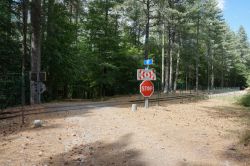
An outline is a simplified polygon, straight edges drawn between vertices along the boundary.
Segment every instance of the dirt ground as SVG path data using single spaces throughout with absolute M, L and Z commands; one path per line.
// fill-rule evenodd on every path
M 201 166 L 215 166 L 219 165 L 226 166 L 250 166 L 250 145 L 241 141 L 245 133 L 250 132 L 249 124 L 247 120 L 250 116 L 250 112 L 228 100 L 217 98 L 197 102 L 178 104 L 173 104 L 161 103 L 161 106 L 153 106 L 146 110 L 140 106 L 136 112 L 131 112 L 130 106 L 103 107 L 98 108 L 90 107 L 89 109 L 59 112 L 40 115 L 35 115 L 27 117 L 25 126 L 20 127 L 20 118 L 0 121 L 0 165 L 5 166 L 54 165 L 58 166 L 67 165 L 89 165 L 96 166 L 103 165 L 110 166 L 114 165 L 118 166 L 123 165 L 176 166 L 184 166 L 188 165 Z M 34 128 L 32 122 L 36 119 L 41 119 L 45 122 L 42 128 Z

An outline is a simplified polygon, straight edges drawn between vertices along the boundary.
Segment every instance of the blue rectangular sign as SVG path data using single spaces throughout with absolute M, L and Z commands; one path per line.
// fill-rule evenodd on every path
M 152 65 L 153 63 L 153 59 L 146 59 L 148 60 L 144 60 L 144 65 Z

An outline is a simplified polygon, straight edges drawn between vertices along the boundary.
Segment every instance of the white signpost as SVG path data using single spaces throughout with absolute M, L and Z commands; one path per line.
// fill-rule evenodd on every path
M 143 80 L 143 81 L 140 85 L 140 91 L 143 96 L 144 96 L 145 102 L 145 108 L 148 108 L 149 106 L 149 98 L 154 92 L 154 84 L 150 81 L 152 80 L 156 80 L 156 74 L 154 69 L 149 69 L 149 66 L 152 65 L 153 65 L 153 59 L 145 59 L 144 61 L 144 65 L 148 67 L 145 67 L 145 69 L 137 69 L 137 80 Z

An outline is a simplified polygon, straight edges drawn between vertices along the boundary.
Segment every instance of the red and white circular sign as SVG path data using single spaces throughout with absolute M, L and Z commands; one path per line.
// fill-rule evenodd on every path
M 145 97 L 150 97 L 154 92 L 154 85 L 151 81 L 147 80 L 143 81 L 140 85 L 140 93 Z

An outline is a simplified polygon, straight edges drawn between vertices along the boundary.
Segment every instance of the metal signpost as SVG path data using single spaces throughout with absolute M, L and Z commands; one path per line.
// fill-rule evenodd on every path
M 149 66 L 153 64 L 153 60 L 151 59 L 146 59 L 148 60 L 144 60 L 145 69 L 137 69 L 137 80 L 143 80 L 143 81 L 140 85 L 140 93 L 144 96 L 145 100 L 145 108 L 148 108 L 149 106 L 149 98 L 154 92 L 154 84 L 149 80 L 156 80 L 156 74 L 154 69 L 149 69 Z

